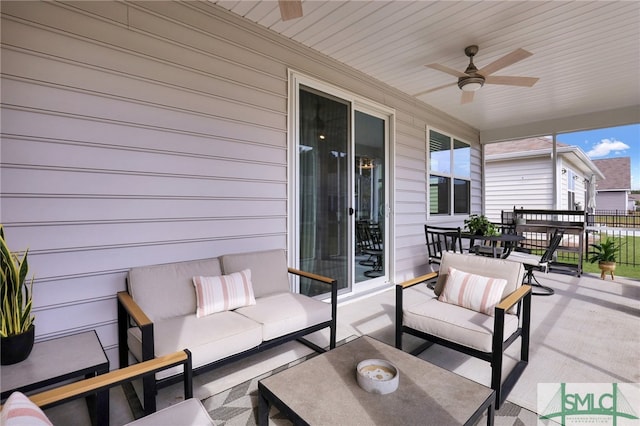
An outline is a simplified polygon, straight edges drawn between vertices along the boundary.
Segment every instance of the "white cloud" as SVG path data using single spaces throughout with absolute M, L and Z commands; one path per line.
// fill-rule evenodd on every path
M 626 144 L 620 141 L 608 139 L 602 139 L 599 143 L 594 146 L 587 154 L 590 158 L 599 157 L 603 157 L 608 155 L 613 152 L 620 152 L 631 148 Z

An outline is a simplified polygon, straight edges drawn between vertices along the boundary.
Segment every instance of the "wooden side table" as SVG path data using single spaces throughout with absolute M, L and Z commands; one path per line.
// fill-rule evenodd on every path
M 109 371 L 109 361 L 95 331 L 90 331 L 72 335 L 46 341 L 35 343 L 32 352 L 26 360 L 16 364 L 4 366 L 0 369 L 1 381 L 1 393 L 0 398 L 3 402 L 13 391 L 18 391 L 28 394 L 33 391 L 71 380 L 92 377 Z M 92 424 L 98 426 L 107 426 L 109 422 L 109 394 L 107 390 L 87 398 Z

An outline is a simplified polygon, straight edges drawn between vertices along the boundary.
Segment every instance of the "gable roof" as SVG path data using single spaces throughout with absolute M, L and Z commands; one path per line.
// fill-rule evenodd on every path
M 618 157 L 616 158 L 612 158 L 596 160 L 592 160 L 593 162 L 604 175 L 605 179 L 598 181 L 597 186 L 598 191 L 609 190 L 631 190 L 631 176 L 630 157 Z
M 553 139 L 546 137 L 536 137 L 532 138 L 495 143 L 485 145 L 485 155 L 495 155 L 526 151 L 547 150 L 551 150 L 553 146 Z M 557 147 L 565 147 L 570 146 L 557 141 Z
M 508 161 L 518 159 L 522 160 L 524 159 L 543 156 L 550 157 L 553 151 L 553 139 L 549 137 L 535 137 L 523 139 L 508 141 L 497 143 L 484 144 L 485 154 L 485 161 L 488 163 L 495 161 Z M 577 167 L 577 171 L 586 176 L 595 174 L 597 179 L 604 179 L 604 175 L 580 147 L 556 141 L 556 151 L 558 156 L 570 160 Z

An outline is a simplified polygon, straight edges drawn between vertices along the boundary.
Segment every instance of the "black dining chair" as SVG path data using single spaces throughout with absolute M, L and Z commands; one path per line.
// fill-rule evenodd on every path
M 364 275 L 370 278 L 378 277 L 384 275 L 383 258 L 384 253 L 382 233 L 379 224 L 371 223 L 367 221 L 358 221 L 356 224 L 356 232 L 359 249 L 361 253 L 368 256 L 368 258 L 359 262 L 362 266 L 371 266 L 372 269 L 364 272 Z
M 359 264 L 365 266 L 373 266 L 375 263 L 375 256 L 370 253 L 371 243 L 368 230 L 369 226 L 369 220 L 357 220 L 356 223 L 356 250 L 358 255 L 367 255 L 367 258 L 359 261 Z
M 532 289 L 540 289 L 537 291 L 532 291 L 532 295 L 543 295 L 548 296 L 554 294 L 554 289 L 539 283 L 534 274 L 534 270 L 548 272 L 549 266 L 553 259 L 553 255 L 560 245 L 565 231 L 561 229 L 556 229 L 551 238 L 547 247 L 542 256 L 528 252 L 525 249 L 517 248 L 506 258 L 508 260 L 517 261 L 522 263 L 526 271 L 524 279 L 528 285 L 532 285 Z
M 442 227 L 429 225 L 425 224 L 424 226 L 427 250 L 428 252 L 428 260 L 429 264 L 434 263 L 440 264 L 444 252 L 463 252 L 462 248 L 461 229 L 460 227 Z

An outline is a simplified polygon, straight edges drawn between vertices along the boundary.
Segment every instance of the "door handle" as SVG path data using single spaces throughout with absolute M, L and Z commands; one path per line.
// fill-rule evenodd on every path
M 355 211 L 351 206 L 348 210 L 348 214 L 351 216 L 354 215 Z

